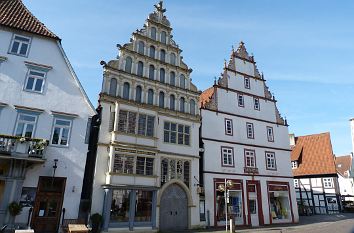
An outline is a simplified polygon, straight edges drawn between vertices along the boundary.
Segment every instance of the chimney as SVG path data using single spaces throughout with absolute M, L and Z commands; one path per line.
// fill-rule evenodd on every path
M 295 146 L 295 135 L 296 134 L 293 133 L 289 134 L 290 146 Z

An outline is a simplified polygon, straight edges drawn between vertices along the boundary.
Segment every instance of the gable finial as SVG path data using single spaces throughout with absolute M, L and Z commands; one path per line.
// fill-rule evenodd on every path
M 162 13 L 166 12 L 166 9 L 163 8 L 163 1 L 159 1 L 159 2 L 156 6 L 156 3 L 154 6 L 158 12 L 162 12 Z

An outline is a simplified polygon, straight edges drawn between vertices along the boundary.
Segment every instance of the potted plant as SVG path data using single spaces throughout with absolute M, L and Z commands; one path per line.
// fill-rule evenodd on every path
M 22 206 L 18 203 L 14 201 L 15 202 L 10 203 L 8 207 L 9 212 L 11 216 L 10 223 L 14 225 L 15 217 L 20 214 L 22 210 Z
M 90 220 L 91 220 L 92 232 L 95 233 L 99 233 L 101 231 L 101 227 L 103 220 L 103 216 L 98 213 L 94 213 L 96 214 L 91 215 Z

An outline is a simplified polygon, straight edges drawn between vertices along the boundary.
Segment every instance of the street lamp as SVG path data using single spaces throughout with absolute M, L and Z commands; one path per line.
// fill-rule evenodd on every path
M 230 180 L 224 179 L 224 184 L 220 184 L 218 187 L 218 189 L 220 192 L 224 192 L 225 206 L 225 215 L 226 227 L 225 225 L 226 233 L 228 230 L 228 210 L 227 201 L 229 197 L 229 190 L 233 185 L 233 184 L 232 180 Z

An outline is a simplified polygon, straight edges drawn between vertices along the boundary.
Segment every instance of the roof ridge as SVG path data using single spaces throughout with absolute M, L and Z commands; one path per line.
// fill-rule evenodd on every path
M 330 132 L 323 132 L 321 133 L 310 134 L 306 135 L 296 136 L 295 137 L 299 138 L 300 137 L 304 137 L 319 136 L 330 135 Z

